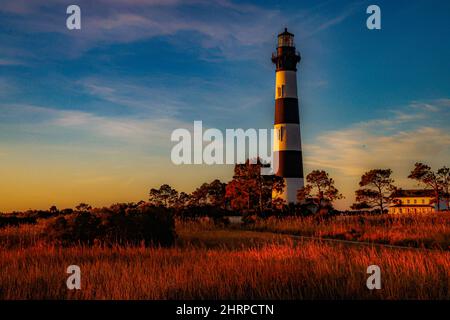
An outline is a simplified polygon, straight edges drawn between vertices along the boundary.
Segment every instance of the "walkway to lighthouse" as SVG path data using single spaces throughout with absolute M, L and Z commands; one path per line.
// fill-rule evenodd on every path
M 206 246 L 207 248 L 220 247 L 231 249 L 246 246 L 258 246 L 270 243 L 281 243 L 287 241 L 292 241 L 296 244 L 301 245 L 302 243 L 313 242 L 323 244 L 345 246 L 358 246 L 379 249 L 385 248 L 390 249 L 422 251 L 435 251 L 440 249 L 430 249 L 386 244 L 371 242 L 356 241 L 308 236 L 294 235 L 286 233 L 281 233 L 266 231 L 258 231 L 242 229 L 238 228 L 234 228 L 218 230 L 218 229 L 197 231 L 194 236 L 181 234 L 180 237 L 185 239 L 185 244 Z

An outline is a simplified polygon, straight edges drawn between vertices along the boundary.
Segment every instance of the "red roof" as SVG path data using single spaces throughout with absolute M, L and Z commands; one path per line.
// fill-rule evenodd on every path
M 402 189 L 398 189 L 392 193 L 391 197 L 395 198 L 404 197 L 434 197 L 435 195 L 433 190 L 427 189 L 412 189 L 406 190 Z

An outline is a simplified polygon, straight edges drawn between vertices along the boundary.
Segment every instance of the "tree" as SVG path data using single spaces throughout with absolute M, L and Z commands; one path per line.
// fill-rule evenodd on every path
M 207 187 L 207 191 L 206 193 L 208 198 L 208 202 L 212 205 L 216 207 L 223 207 L 225 199 L 226 188 L 226 184 L 221 182 L 221 181 L 217 179 L 208 184 Z
M 358 202 L 360 203 L 355 203 L 350 206 L 351 209 L 354 210 L 365 210 L 373 208 L 370 206 L 372 205 L 370 205 L 366 202 Z
M 235 176 L 234 176 L 232 180 L 227 184 L 226 189 L 226 193 L 225 198 L 230 202 L 230 206 L 233 210 L 242 211 L 250 208 L 250 200 L 249 202 L 250 197 L 248 188 L 244 180 Z
M 160 187 L 159 192 L 160 190 L 160 196 L 163 202 L 165 207 L 171 207 L 175 204 L 178 197 L 178 191 L 177 191 L 168 185 L 164 184 Z
M 221 181 L 217 179 L 209 183 L 204 183 L 199 187 L 192 193 L 190 201 L 190 205 L 199 206 L 207 205 L 211 205 L 215 207 L 224 207 L 226 188 L 226 184 L 221 182 Z
M 271 184 L 271 204 L 272 208 L 274 208 L 281 209 L 287 205 L 286 201 L 278 195 L 282 194 L 285 187 L 285 182 L 283 177 L 281 177 L 273 175 L 274 176 L 269 176 Z
M 356 190 L 356 202 L 352 207 L 358 208 L 359 207 L 377 207 L 380 209 L 380 213 L 383 213 L 385 209 L 385 205 L 390 202 L 392 193 L 397 188 L 393 185 L 394 181 L 391 177 L 392 173 L 392 169 L 373 169 L 363 174 L 359 183 L 360 189 Z
M 253 208 L 252 201 L 252 195 L 256 194 L 256 181 L 254 178 L 254 172 L 256 171 L 252 164 L 247 160 L 245 164 L 236 164 L 234 168 L 234 173 L 232 181 L 229 182 L 226 188 L 226 199 L 229 200 L 231 208 L 238 211 L 249 210 Z
M 184 208 L 188 205 L 191 198 L 190 195 L 184 192 L 180 192 L 177 198 L 176 202 L 174 206 L 175 208 L 180 209 Z
M 200 187 L 196 188 L 192 193 L 190 197 L 189 204 L 191 206 L 199 206 L 206 205 L 208 200 L 208 185 L 207 183 L 203 183 Z
M 317 207 L 317 211 L 320 212 L 324 209 L 326 205 L 332 205 L 333 201 L 343 198 L 343 196 L 335 186 L 335 182 L 329 175 L 326 171 L 320 170 L 315 170 L 310 173 L 306 176 L 307 185 L 303 188 L 298 190 L 297 195 L 298 202 L 302 202 L 308 200 L 312 201 Z
M 253 164 L 248 160 L 243 164 L 236 164 L 234 170 L 234 175 L 232 180 L 227 184 L 226 189 L 225 199 L 229 201 L 231 208 L 235 210 L 252 210 L 257 209 L 260 213 L 272 205 L 272 191 L 280 191 L 284 187 L 284 183 L 283 179 L 279 177 L 261 174 L 261 169 L 264 165 L 259 158 Z
M 438 212 L 440 209 L 440 204 L 439 206 L 441 183 L 440 178 L 438 174 L 434 173 L 431 169 L 431 167 L 425 164 L 421 163 L 416 163 L 414 168 L 411 172 L 408 178 L 413 179 L 423 184 L 427 187 L 430 187 L 434 192 L 434 201 L 437 205 Z
M 58 213 L 59 209 L 58 211 L 58 208 L 54 205 L 49 208 L 49 212 L 53 214 Z
M 162 200 L 160 196 L 160 191 L 159 189 L 152 188 L 149 192 L 149 201 L 150 205 L 157 206 L 163 206 L 163 204 Z
M 172 207 L 177 203 L 178 196 L 178 192 L 167 184 L 162 184 L 159 189 L 156 189 L 152 188 L 149 193 L 149 201 L 151 205 L 158 206 L 163 206 L 167 208 Z
M 444 166 L 437 171 L 437 175 L 439 179 L 440 188 L 442 192 L 442 194 L 446 202 L 446 209 L 450 211 L 450 168 Z
M 87 212 L 91 210 L 92 208 L 89 204 L 83 203 L 81 203 L 75 207 L 77 211 L 83 212 Z

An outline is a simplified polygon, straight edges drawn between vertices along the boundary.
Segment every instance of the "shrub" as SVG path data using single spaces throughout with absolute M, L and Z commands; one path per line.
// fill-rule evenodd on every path
M 2 216 L 4 215 L 0 216 L 0 228 L 2 228 L 8 226 L 18 226 L 22 224 L 32 224 L 36 223 L 36 219 L 32 217 L 27 217 L 7 216 Z
M 177 215 L 182 219 L 196 219 L 200 217 L 209 217 L 215 219 L 220 219 L 225 216 L 229 215 L 233 212 L 211 205 L 203 205 L 199 206 L 191 206 L 177 210 Z
M 255 224 L 258 219 L 257 215 L 247 215 L 243 216 L 242 222 L 246 225 L 250 225 Z
M 226 227 L 230 225 L 230 219 L 228 217 L 222 216 L 218 216 L 220 217 L 214 217 L 213 220 L 215 225 L 218 226 L 222 227 Z
M 168 209 L 143 205 L 138 207 L 114 207 L 91 210 L 90 212 L 80 212 L 63 216 L 56 217 L 48 220 L 44 230 L 44 234 L 47 240 L 65 245 L 81 244 L 86 245 L 91 245 L 95 243 L 107 245 L 134 245 L 145 244 L 146 246 L 155 245 L 167 246 L 172 245 L 176 237 L 174 219 L 172 213 Z

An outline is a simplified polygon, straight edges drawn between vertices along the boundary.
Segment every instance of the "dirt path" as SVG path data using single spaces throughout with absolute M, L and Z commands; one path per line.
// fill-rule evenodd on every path
M 261 246 L 269 242 L 281 243 L 288 239 L 296 241 L 312 241 L 321 243 L 336 244 L 350 246 L 362 246 L 376 248 L 386 248 L 404 250 L 441 251 L 438 249 L 432 249 L 395 245 L 378 243 L 347 240 L 309 236 L 304 236 L 278 232 L 250 230 L 244 229 L 233 228 L 229 229 L 206 230 L 191 232 L 180 231 L 180 237 L 179 246 L 193 245 L 199 247 L 213 248 L 222 247 L 230 249 L 245 247 Z

